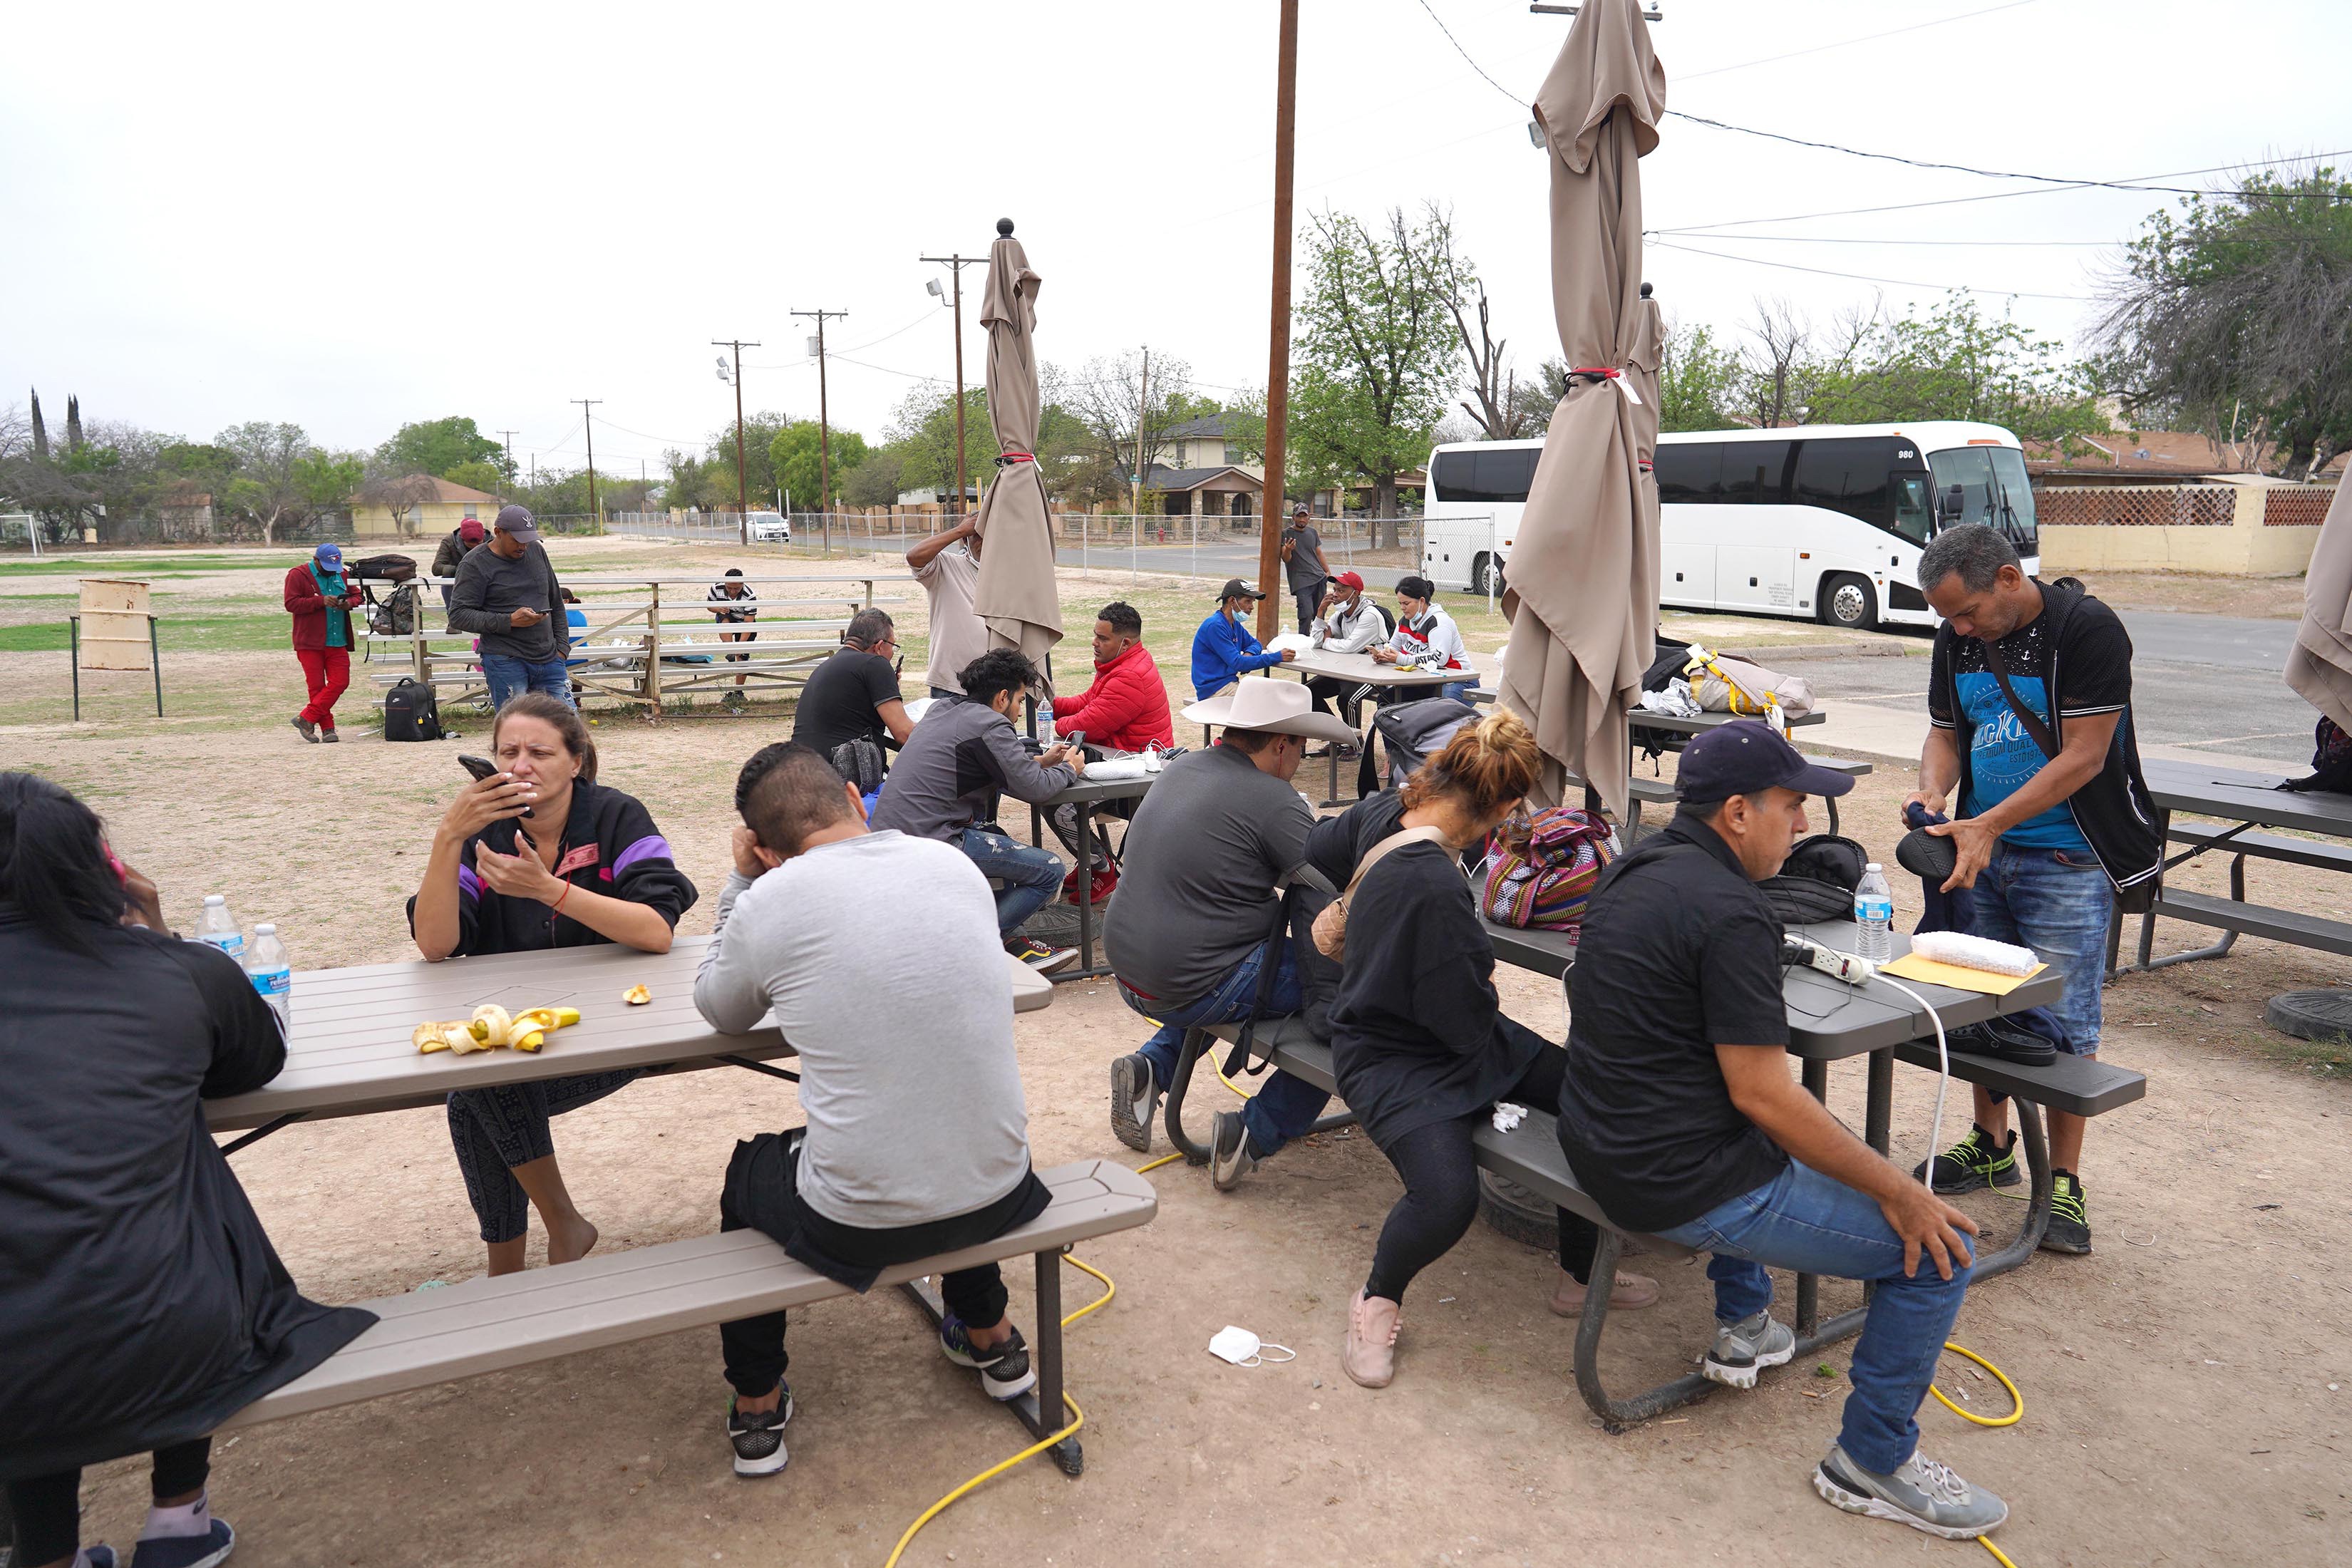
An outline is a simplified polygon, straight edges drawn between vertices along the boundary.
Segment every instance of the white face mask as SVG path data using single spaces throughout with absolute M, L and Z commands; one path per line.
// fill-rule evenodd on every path
M 1265 1344 L 1254 1333 L 1243 1328 L 1229 1325 L 1212 1337 L 1208 1348 L 1212 1353 L 1237 1366 L 1255 1367 L 1265 1363 L 1261 1352 L 1276 1351 L 1282 1352 L 1276 1363 L 1295 1360 L 1295 1352 L 1286 1347 Z

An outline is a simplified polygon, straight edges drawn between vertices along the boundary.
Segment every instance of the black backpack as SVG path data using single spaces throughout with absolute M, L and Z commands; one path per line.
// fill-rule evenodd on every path
M 1823 834 L 1808 837 L 1794 846 L 1779 874 L 1758 884 L 1784 924 L 1796 925 L 1853 918 L 1853 890 L 1866 870 L 1867 853 L 1858 842 L 1843 837 Z
M 433 687 L 404 676 L 387 692 L 383 700 L 384 738 L 387 742 L 419 742 L 443 739 L 443 733 L 437 716 L 437 700 Z
M 417 575 L 417 567 L 414 558 L 404 554 L 384 553 L 359 559 L 350 563 L 346 574 L 353 580 L 362 579 L 383 581 L 397 584 L 409 582 Z

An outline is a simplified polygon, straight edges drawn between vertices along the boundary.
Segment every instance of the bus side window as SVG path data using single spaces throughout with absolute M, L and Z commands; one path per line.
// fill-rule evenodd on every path
M 1844 437 L 1801 440 L 1793 469 L 1792 501 L 1839 512 L 1884 531 L 1894 527 L 1894 501 L 1889 489 L 1895 442 L 1885 437 Z
M 1720 477 L 1725 442 L 1661 442 L 1656 450 L 1653 468 L 1662 504 L 1708 504 L 1722 501 Z
M 1723 443 L 1723 501 L 1732 504 L 1778 504 L 1787 500 L 1786 476 L 1792 442 L 1780 440 Z

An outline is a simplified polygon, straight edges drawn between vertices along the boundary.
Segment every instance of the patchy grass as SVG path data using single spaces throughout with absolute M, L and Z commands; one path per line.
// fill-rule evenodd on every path
M 100 577 L 189 577 L 213 572 L 251 569 L 278 563 L 278 552 L 257 552 L 251 555 L 198 554 L 161 557 L 25 557 L 0 561 L 0 576 L 61 575 Z

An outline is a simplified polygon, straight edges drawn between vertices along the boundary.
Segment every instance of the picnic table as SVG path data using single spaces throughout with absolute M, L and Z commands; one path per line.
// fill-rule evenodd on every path
M 1138 799 L 1148 793 L 1157 775 L 1138 778 L 1097 781 L 1082 775 L 1076 783 L 1032 807 L 1033 845 L 1041 847 L 1045 816 L 1065 803 L 1076 806 L 1078 849 L 1077 877 L 1080 950 L 1078 965 L 1051 977 L 1054 984 L 1095 978 L 1112 973 L 1108 964 L 1096 963 L 1094 906 L 1091 889 L 1093 869 L 1092 830 L 1094 808 L 1104 801 Z
M 1803 1086 L 1818 1099 L 1826 1099 L 1830 1062 L 1868 1055 L 1864 1140 L 1888 1158 L 1895 1061 L 1935 1068 L 1939 1064 L 1933 1026 L 1925 1007 L 1881 980 L 1854 987 L 1808 967 L 1784 974 L 1784 1003 Z M 2140 1099 L 2147 1089 L 2143 1075 L 2092 1059 L 2062 1055 L 2047 1068 L 2026 1068 L 1988 1057 L 1951 1053 L 1952 1077 L 2007 1092 L 2017 1100 L 2021 1144 L 2032 1180 L 2027 1212 L 2014 1238 L 1998 1250 L 1979 1249 L 1975 1276 L 1981 1279 L 2018 1268 L 2032 1255 L 2046 1231 L 2053 1182 L 2040 1107 L 2095 1115 Z M 1595 1220 L 1602 1233 L 1592 1278 L 1610 1279 L 1628 1241 L 1665 1256 L 1687 1256 L 1689 1248 L 1617 1230 L 1579 1185 L 1558 1146 L 1551 1116 L 1534 1111 L 1509 1134 L 1479 1128 L 1475 1154 L 1483 1169 Z M 1610 1293 L 1591 1291 L 1578 1335 L 1575 1374 L 1587 1405 L 1612 1426 L 1650 1417 L 1699 1394 L 1709 1385 L 1694 1372 L 1628 1398 L 1612 1397 L 1601 1383 L 1596 1358 Z M 2046 969 L 2001 997 L 1906 982 L 1936 1006 L 1947 1029 L 2058 1001 L 2063 985 L 2058 971 Z M 1337 1087 L 1328 1044 L 1311 1037 L 1301 1019 L 1288 1018 L 1260 1024 L 1256 1038 L 1278 1067 L 1328 1089 Z M 1488 923 L 1486 929 L 1500 961 L 1564 980 L 1571 976 L 1576 950 L 1565 932 L 1524 931 Z M 1797 1275 L 1794 1322 L 1798 1357 L 1860 1331 L 1868 1305 L 1821 1320 L 1816 1276 Z M 1180 1150 L 1200 1163 L 1209 1152 L 1182 1129 L 1181 1110 L 1196 1060 L 1213 1038 L 1234 1039 L 1238 1025 L 1189 1031 L 1164 1105 L 1164 1125 Z M 1790 928 L 1839 951 L 1853 952 L 1859 933 L 1852 921 L 1833 921 Z M 1908 937 L 1895 933 L 1896 952 L 1908 952 Z M 1318 1127 L 1349 1121 L 1344 1113 L 1327 1117 Z
M 730 1065 L 794 1078 L 763 1064 L 795 1052 L 772 1022 L 741 1036 L 721 1034 L 703 1020 L 693 1003 L 693 984 L 709 937 L 678 938 L 667 954 L 648 954 L 614 943 L 427 963 L 421 960 L 296 973 L 293 983 L 287 1064 L 272 1082 L 251 1093 L 204 1101 L 207 1125 L 214 1131 L 253 1130 L 226 1146 L 230 1153 L 295 1121 L 343 1117 L 438 1104 L 450 1090 L 631 1068 L 673 1072 Z M 539 1052 L 419 1053 L 411 1037 L 417 1022 L 467 1017 L 486 1002 L 510 1007 L 570 1005 L 583 1014 L 580 1024 L 552 1033 Z M 1010 955 L 1015 1013 L 1043 1008 L 1051 1003 L 1051 984 Z M 621 993 L 640 983 L 653 994 L 647 1005 L 630 1006 Z
M 2128 969 L 2145 971 L 2228 953 L 2241 932 L 2339 955 L 2352 955 L 2352 922 L 2247 902 L 2244 870 L 2249 857 L 2329 870 L 2352 871 L 2352 795 L 2286 792 L 2274 787 L 2285 777 L 2175 761 L 2149 760 L 2143 768 L 2155 804 L 2165 815 L 2166 839 L 2189 847 L 2165 861 L 2167 870 L 2211 851 L 2230 854 L 2230 894 L 2227 898 L 2165 888 L 2141 919 L 2136 961 Z M 2155 923 L 2159 915 L 2221 931 L 2221 939 L 2209 946 L 2152 957 Z M 2124 914 L 2118 910 L 2109 931 L 2108 974 L 2116 975 Z M 2265 826 L 2325 836 L 2335 844 L 2253 831 Z M 2227 826 L 2175 821 L 2176 812 L 2217 820 Z
M 224 1146 L 231 1153 L 297 1120 L 352 1116 L 437 1104 L 449 1090 L 627 1068 L 670 1071 L 732 1065 L 798 1082 L 798 1074 L 770 1064 L 795 1051 L 769 1019 L 748 1035 L 722 1035 L 702 1019 L 693 1002 L 693 982 L 710 937 L 680 939 L 659 956 L 610 944 L 426 963 L 418 961 L 297 973 L 285 1069 L 259 1090 L 203 1102 L 211 1131 L 252 1129 Z M 790 1259 L 766 1237 L 745 1230 L 603 1254 L 566 1267 L 465 1280 L 442 1290 L 366 1302 L 381 1321 L 327 1363 L 236 1415 L 226 1425 L 239 1426 L 848 1293 L 845 1288 Z M 1063 1426 L 1059 1256 L 1074 1241 L 1149 1221 L 1156 1205 L 1148 1183 L 1112 1162 L 1093 1161 L 1039 1172 L 1055 1199 L 1036 1220 L 981 1247 L 886 1271 L 937 1322 L 943 1309 L 929 1276 L 980 1260 L 1034 1254 L 1037 1261 L 1037 1388 L 1004 1406 L 1039 1438 Z M 410 1037 L 417 1021 L 462 1017 L 488 1001 L 510 1007 L 564 1005 L 581 1011 L 581 1023 L 551 1034 L 540 1052 L 420 1053 Z M 1050 1006 L 1052 984 L 1008 954 L 1015 1014 Z M 1083 1458 L 1076 1437 L 1064 1437 L 1051 1452 L 1066 1474 L 1078 1475 Z M 642 983 L 653 995 L 643 1006 L 625 1004 L 622 991 Z
M 1302 681 L 1319 677 L 1394 689 L 1420 689 L 1434 696 L 1444 685 L 1467 683 L 1475 686 L 1479 678 L 1476 670 L 1405 670 L 1376 660 L 1368 653 L 1340 654 L 1319 648 L 1297 653 L 1290 662 L 1278 668 L 1297 673 Z M 1320 804 L 1325 806 L 1339 805 L 1339 757 L 1337 746 L 1329 751 L 1329 796 Z M 1368 724 L 1360 745 L 1369 752 L 1373 732 Z

